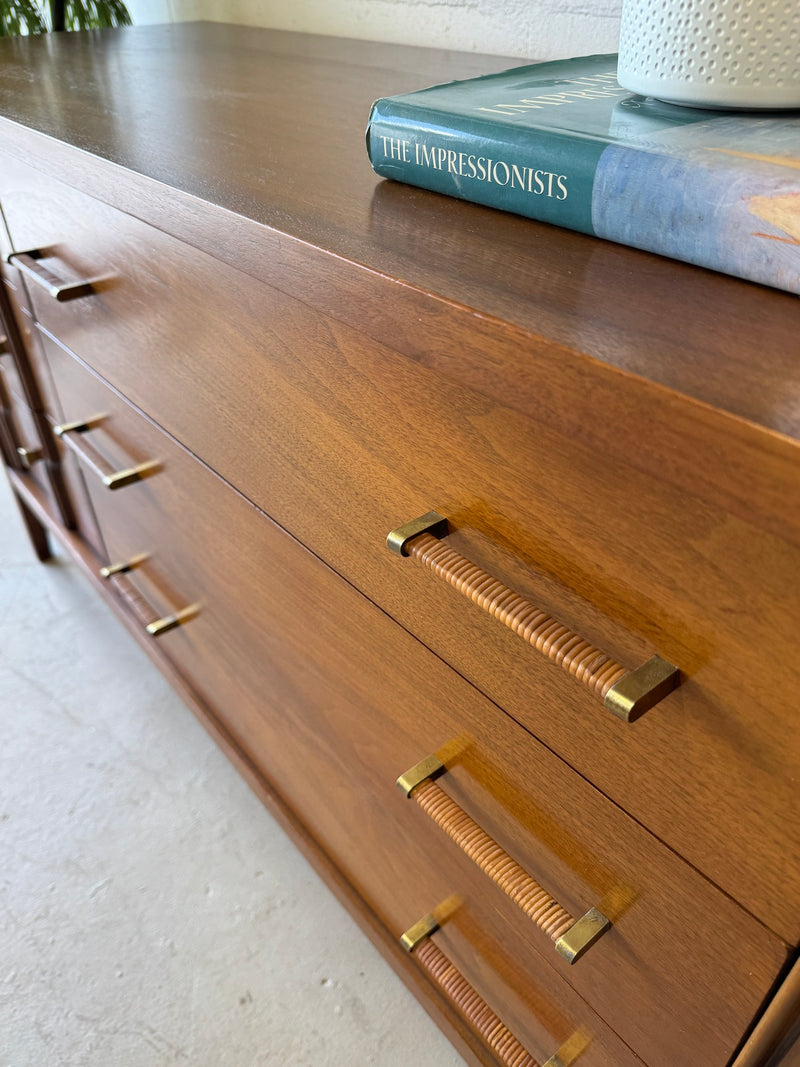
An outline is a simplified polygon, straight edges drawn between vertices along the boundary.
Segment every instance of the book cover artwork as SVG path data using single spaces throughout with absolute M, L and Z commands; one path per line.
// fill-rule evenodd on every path
M 373 107 L 367 134 L 369 157 L 378 174 L 800 293 L 800 113 L 722 112 L 682 107 L 631 94 L 616 83 L 615 54 L 533 65 L 380 100 Z

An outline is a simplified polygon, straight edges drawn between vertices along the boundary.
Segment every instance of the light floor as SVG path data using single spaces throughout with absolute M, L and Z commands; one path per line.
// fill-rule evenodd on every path
M 198 1067 L 334 1067 L 457 1067 L 464 1064 L 260 804 L 196 721 L 66 557 L 41 566 L 27 544 L 7 483 L 0 475 L 0 1067 L 159 1067 L 183 1063 Z

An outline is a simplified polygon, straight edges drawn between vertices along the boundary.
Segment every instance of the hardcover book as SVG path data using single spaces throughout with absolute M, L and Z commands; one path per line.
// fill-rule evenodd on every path
M 366 137 L 370 161 L 379 175 L 643 249 L 800 294 L 800 112 L 761 113 L 710 111 L 668 104 L 631 94 L 617 84 L 615 55 L 599 55 L 532 65 L 378 100 L 372 108 Z

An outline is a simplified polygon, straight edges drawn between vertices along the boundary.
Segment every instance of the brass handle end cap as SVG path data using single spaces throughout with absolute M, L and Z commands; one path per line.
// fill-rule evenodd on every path
M 610 920 L 597 909 L 593 907 L 573 924 L 555 943 L 556 950 L 568 963 L 573 964 L 611 927 Z
M 409 798 L 414 789 L 424 781 L 438 777 L 446 772 L 446 768 L 434 753 L 411 768 L 398 778 L 395 785 Z
M 439 929 L 439 923 L 433 914 L 429 913 L 415 923 L 402 934 L 400 940 L 403 947 L 409 953 L 413 951 L 420 943 Z
M 390 532 L 387 537 L 387 547 L 398 555 L 407 556 L 406 545 L 409 541 L 423 533 L 428 533 L 438 538 L 446 536 L 448 532 L 448 520 L 437 512 L 432 511 L 413 520 Z
M 153 621 L 146 626 L 146 632 L 153 637 L 158 637 L 180 626 L 189 621 L 198 615 L 200 611 L 200 604 L 193 604 L 181 610 Z
M 148 553 L 141 553 L 130 558 L 101 567 L 99 573 L 105 579 L 109 579 L 119 575 L 126 574 L 137 568 L 149 558 Z
M 122 488 L 146 478 L 159 472 L 162 465 L 157 461 L 147 461 L 136 466 L 112 472 L 102 477 L 103 484 L 112 491 Z
M 97 414 L 88 418 L 55 425 L 53 429 L 54 434 L 60 438 L 69 433 L 84 433 L 97 427 L 107 418 L 107 414 Z
M 678 686 L 680 682 L 680 673 L 679 669 L 656 654 L 645 663 L 624 675 L 607 693 L 604 699 L 604 706 L 618 717 L 629 723 L 636 720 Z

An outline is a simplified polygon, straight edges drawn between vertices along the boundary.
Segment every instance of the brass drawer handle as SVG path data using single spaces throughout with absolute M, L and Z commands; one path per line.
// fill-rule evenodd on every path
M 542 1065 L 531 1055 L 455 966 L 430 938 L 440 926 L 434 915 L 430 914 L 419 921 L 401 936 L 401 943 L 469 1025 L 478 1034 L 497 1057 L 499 1062 L 507 1067 L 569 1067 L 588 1043 L 580 1033 Z
M 153 637 L 159 637 L 196 617 L 199 612 L 199 604 L 191 604 L 186 607 L 168 615 L 155 619 L 145 625 L 146 632 Z
M 156 461 L 149 461 L 127 468 L 115 470 L 94 445 L 82 436 L 101 425 L 108 416 L 99 413 L 87 419 L 54 426 L 54 432 L 91 471 L 96 474 L 108 489 L 115 490 L 141 480 L 157 472 L 161 465 Z
M 612 924 L 598 909 L 593 908 L 576 920 L 458 805 L 433 780 L 446 772 L 446 768 L 434 754 L 414 766 L 397 780 L 397 785 L 406 796 L 415 800 L 425 812 L 455 843 L 554 943 L 556 951 L 570 964 L 575 963 Z
M 92 283 L 87 280 L 81 280 L 73 282 L 65 282 L 39 262 L 44 258 L 42 250 L 32 249 L 27 251 L 10 253 L 7 257 L 7 262 L 22 272 L 57 301 L 64 302 L 93 293 Z
M 30 448 L 23 446 L 19 446 L 16 450 L 21 462 L 23 469 L 30 470 L 34 464 L 40 461 L 44 458 L 44 453 L 42 449 L 38 447 Z
M 547 614 L 444 544 L 440 539 L 448 534 L 447 519 L 435 512 L 431 512 L 389 533 L 387 546 L 401 556 L 410 556 L 425 565 L 492 616 L 497 618 L 536 649 L 574 676 L 602 699 L 605 707 L 625 722 L 633 722 L 679 685 L 680 673 L 675 666 L 656 655 L 638 668 L 628 670 Z
M 126 560 L 110 563 L 100 569 L 100 575 L 106 580 L 117 577 L 120 575 L 127 574 L 140 566 L 150 558 L 148 553 L 140 553 Z
M 100 575 L 107 580 L 113 580 L 117 591 L 150 636 L 157 638 L 184 624 L 197 616 L 200 611 L 200 603 L 194 603 L 161 617 L 143 595 L 126 577 L 130 572 L 145 563 L 149 557 L 145 552 L 127 560 L 110 564 L 100 569 Z

